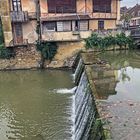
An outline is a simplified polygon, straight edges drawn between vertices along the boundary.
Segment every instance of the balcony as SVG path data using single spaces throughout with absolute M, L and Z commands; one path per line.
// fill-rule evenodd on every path
M 26 11 L 12 11 L 11 14 L 11 21 L 14 22 L 28 22 L 29 20 L 28 12 Z
M 19 41 L 20 40 L 14 39 L 9 43 L 10 48 L 11 47 L 18 46 L 27 46 L 28 44 L 28 39 L 23 39 Z

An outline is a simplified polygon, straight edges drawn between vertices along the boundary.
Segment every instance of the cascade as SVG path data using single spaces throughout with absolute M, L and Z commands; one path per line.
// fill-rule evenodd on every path
M 80 59 L 79 63 L 75 72 L 75 78 L 75 79 L 77 78 L 76 76 L 81 77 L 79 80 L 78 86 L 75 93 L 75 111 L 75 140 L 87 140 L 89 136 L 89 133 L 91 129 L 91 126 L 93 122 L 95 113 L 94 109 L 93 104 L 92 92 L 89 85 L 87 76 L 85 71 L 81 72 L 81 74 L 79 73 L 82 65 L 82 60 Z

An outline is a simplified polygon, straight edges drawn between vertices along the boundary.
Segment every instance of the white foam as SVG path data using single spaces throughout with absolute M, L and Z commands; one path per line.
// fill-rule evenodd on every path
M 56 93 L 64 94 L 69 93 L 73 93 L 71 94 L 75 93 L 75 92 L 77 88 L 78 87 L 75 87 L 71 89 L 64 88 L 60 89 L 55 89 L 53 90 L 55 94 Z

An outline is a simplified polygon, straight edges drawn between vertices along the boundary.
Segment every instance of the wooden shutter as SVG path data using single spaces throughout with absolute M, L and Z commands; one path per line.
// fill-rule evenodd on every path
M 76 0 L 49 0 L 47 1 L 48 3 L 48 12 L 51 13 L 75 13 L 76 11 Z
M 111 11 L 111 0 L 93 0 L 93 11 L 96 12 L 103 12 L 110 13 Z
M 71 31 L 71 21 L 66 21 L 64 22 L 63 23 L 63 31 Z
M 63 31 L 63 22 L 57 22 L 57 31 Z
M 79 21 L 79 27 L 80 31 L 87 31 L 88 29 L 88 21 L 86 20 L 82 21 Z

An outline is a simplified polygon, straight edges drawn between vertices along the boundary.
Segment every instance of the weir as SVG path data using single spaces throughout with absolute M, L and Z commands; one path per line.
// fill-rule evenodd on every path
M 82 58 L 79 61 L 79 62 L 75 71 L 75 84 L 78 85 L 77 89 L 75 93 L 75 140 L 89 140 L 94 139 L 92 140 L 100 139 L 98 140 L 102 139 L 102 129 L 98 119 L 98 112 L 96 106 L 96 105 L 93 94 L 94 94 L 89 82 L 88 75 L 87 77 L 87 72 L 84 65 Z M 92 136 L 92 132 L 94 134 L 94 136 Z M 93 132 L 91 131 L 95 131 Z
M 125 51 L 109 51 L 104 53 L 92 52 L 85 52 L 81 53 L 81 58 L 77 66 L 76 73 L 76 85 L 78 85 L 75 96 L 75 140 L 117 140 L 132 139 L 137 140 L 140 136 L 140 128 L 139 130 L 140 119 L 139 115 L 140 111 L 140 97 L 139 93 L 140 87 L 139 87 L 140 63 L 140 53 L 138 50 L 134 51 L 129 51 L 123 50 Z

